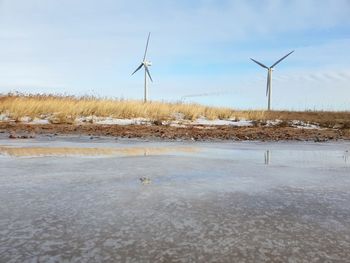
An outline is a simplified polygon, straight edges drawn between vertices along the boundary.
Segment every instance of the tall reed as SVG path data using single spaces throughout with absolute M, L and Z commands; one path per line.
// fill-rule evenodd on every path
M 153 101 L 145 103 L 141 101 L 133 100 L 98 98 L 87 96 L 77 97 L 73 96 L 53 95 L 45 95 L 37 94 L 33 95 L 23 94 L 8 94 L 0 96 L 0 114 L 6 114 L 11 118 L 17 120 L 24 116 L 35 118 L 55 117 L 57 121 L 62 123 L 69 122 L 78 117 L 88 116 L 109 117 L 125 119 L 134 118 L 143 118 L 160 121 L 165 120 L 173 120 L 180 117 L 186 120 L 194 120 L 200 117 L 204 117 L 208 119 L 244 119 L 262 122 L 278 119 L 284 121 L 298 120 L 312 123 L 316 123 L 326 127 L 331 127 L 336 124 L 341 124 L 346 127 L 350 127 L 350 111 L 339 112 L 319 111 L 273 111 L 251 110 L 237 110 L 221 107 L 212 107 L 191 103 L 170 103 Z

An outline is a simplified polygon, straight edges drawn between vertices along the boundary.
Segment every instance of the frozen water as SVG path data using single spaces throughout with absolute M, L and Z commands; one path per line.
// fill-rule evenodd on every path
M 296 143 L 290 142 L 268 143 L 250 142 L 230 143 L 166 142 L 154 142 L 82 137 L 40 137 L 36 139 L 20 140 L 0 139 L 0 262 L 224 262 L 243 261 L 252 262 L 301 262 L 345 262 L 350 260 L 350 142 L 324 143 Z M 152 182 L 145 185 L 140 182 L 141 177 L 149 178 Z

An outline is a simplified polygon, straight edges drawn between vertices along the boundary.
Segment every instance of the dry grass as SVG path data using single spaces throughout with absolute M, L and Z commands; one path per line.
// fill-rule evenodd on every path
M 193 120 L 201 116 L 211 119 L 225 119 L 234 117 L 234 111 L 227 108 L 209 107 L 196 104 L 173 103 L 153 102 L 144 103 L 140 101 L 130 100 L 106 99 L 100 99 L 92 97 L 79 97 L 67 96 L 45 95 L 10 95 L 0 96 L 0 113 L 8 114 L 12 118 L 16 120 L 22 117 L 27 116 L 33 118 L 47 116 L 53 116 L 60 119 L 64 122 L 82 116 L 89 116 L 110 117 L 123 119 L 136 118 L 145 118 L 153 120 L 170 120 L 175 118 L 176 114 L 180 113 L 184 119 Z
M 297 120 L 312 123 L 317 123 L 324 127 L 332 127 L 337 124 L 339 124 L 346 128 L 350 128 L 350 112 L 303 111 L 305 112 L 293 111 L 237 111 L 229 108 L 211 107 L 196 104 L 152 102 L 144 103 L 140 101 L 111 99 L 103 99 L 91 97 L 81 97 L 50 95 L 17 95 L 9 94 L 0 96 L 0 113 L 6 114 L 16 120 L 22 117 L 27 116 L 32 118 L 50 117 L 61 123 L 70 123 L 76 118 L 82 116 L 90 116 L 109 117 L 125 119 L 130 118 L 145 118 L 156 121 L 174 119 L 176 115 L 181 114 L 185 120 L 193 120 L 202 116 L 208 119 L 228 119 L 230 118 L 254 120 L 260 122 L 279 119 L 284 121 Z

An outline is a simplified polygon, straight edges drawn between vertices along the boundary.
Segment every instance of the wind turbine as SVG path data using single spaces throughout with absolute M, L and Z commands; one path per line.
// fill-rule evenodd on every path
M 272 66 L 268 67 L 263 64 L 262 63 L 257 61 L 252 58 L 251 59 L 251 60 L 259 65 L 264 68 L 268 70 L 267 79 L 267 83 L 266 96 L 268 96 L 268 110 L 272 109 L 271 108 L 271 87 L 272 71 L 273 71 L 275 66 L 287 57 L 294 52 L 294 50 L 284 56 L 273 64 Z
M 148 67 L 152 65 L 152 63 L 151 62 L 146 60 L 146 56 L 149 42 L 150 36 L 151 33 L 149 32 L 146 45 L 145 51 L 144 55 L 143 60 L 139 66 L 132 74 L 132 75 L 134 74 L 143 67 L 144 67 L 145 72 L 144 73 L 144 102 L 147 102 L 148 97 L 147 82 L 147 74 L 148 76 L 153 83 L 153 81 L 149 71 Z

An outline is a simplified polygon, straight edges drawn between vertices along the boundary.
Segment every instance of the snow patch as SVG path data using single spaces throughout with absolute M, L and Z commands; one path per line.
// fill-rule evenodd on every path
M 320 126 L 319 125 L 307 123 L 299 120 L 294 120 L 292 121 L 291 122 L 291 127 L 306 129 L 320 129 Z
M 150 120 L 143 118 L 123 119 L 108 117 L 86 116 L 88 117 L 79 117 L 75 119 L 75 123 L 81 124 L 82 123 L 91 123 L 103 125 L 134 125 L 151 124 Z
M 184 124 L 176 123 L 175 123 L 172 123 L 168 124 L 172 127 L 185 128 L 189 127 L 185 125 Z M 165 125 L 164 123 L 163 125 Z
M 241 119 L 243 120 L 231 120 L 233 119 L 226 120 L 218 120 L 220 119 L 214 120 L 209 120 L 204 118 L 200 118 L 191 123 L 192 124 L 202 125 L 215 126 L 221 126 L 219 125 L 226 126 L 233 126 L 242 127 L 253 126 L 253 122 L 252 121 Z
M 10 120 L 7 114 L 1 113 L 0 116 L 0 121 L 9 121 Z
M 240 119 L 241 120 L 233 119 L 222 120 L 218 119 L 214 120 L 209 120 L 205 117 L 201 117 L 193 121 L 183 119 L 184 116 L 179 113 L 173 116 L 175 120 L 162 121 L 161 124 L 170 126 L 175 127 L 185 128 L 191 125 L 214 126 L 224 126 L 247 127 L 254 126 L 254 121 L 250 120 Z M 98 117 L 93 115 L 91 116 L 81 116 L 75 119 L 74 123 L 79 124 L 90 123 L 100 125 L 150 125 L 154 124 L 151 119 L 142 118 L 122 119 L 110 117 Z M 38 118 L 31 119 L 33 118 L 26 116 L 19 118 L 19 121 L 23 123 L 34 124 L 47 124 L 54 123 L 52 116 L 43 115 Z M 288 121 L 288 126 L 290 127 L 306 129 L 321 129 L 319 125 L 298 120 Z M 266 120 L 266 126 L 271 127 L 276 126 L 282 123 L 282 120 L 277 119 L 275 120 Z M 7 113 L 0 113 L 0 121 L 13 121 Z
M 43 119 L 35 118 L 31 121 L 27 123 L 30 124 L 50 124 L 50 121 L 47 119 Z
M 18 119 L 20 120 L 18 121 L 27 123 L 33 120 L 32 119 L 32 118 L 28 116 L 25 116 Z
M 277 119 L 275 120 L 268 120 L 266 121 L 266 125 L 264 126 L 272 127 L 270 126 L 275 126 L 283 122 L 282 120 Z
M 150 124 L 150 121 L 146 119 L 142 118 L 128 119 L 119 119 L 111 118 L 107 118 L 103 120 L 99 120 L 95 122 L 96 124 L 109 125 L 139 125 Z

